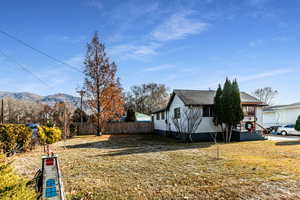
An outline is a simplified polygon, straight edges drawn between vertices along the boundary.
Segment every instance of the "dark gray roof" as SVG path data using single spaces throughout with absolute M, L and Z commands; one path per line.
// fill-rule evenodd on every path
M 173 94 L 175 94 L 183 101 L 185 105 L 210 105 L 214 104 L 214 99 L 216 91 L 212 90 L 179 90 L 177 89 L 173 91 Z M 242 103 L 247 103 L 264 104 L 256 98 L 244 92 L 241 92 L 240 94 Z

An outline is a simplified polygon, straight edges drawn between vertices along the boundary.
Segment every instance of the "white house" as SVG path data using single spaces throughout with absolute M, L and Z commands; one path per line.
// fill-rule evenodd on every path
M 270 106 L 263 109 L 263 123 L 265 127 L 276 126 L 280 125 L 295 124 L 296 121 L 298 116 L 300 115 L 300 102 L 296 103 L 285 105 Z
M 154 129 L 156 133 L 163 135 L 176 135 L 177 131 L 172 121 L 173 117 L 183 117 L 182 113 L 185 109 L 189 109 L 192 107 L 196 107 L 201 110 L 202 121 L 197 130 L 192 136 L 198 140 L 210 140 L 210 133 L 221 133 L 221 128 L 215 125 L 213 121 L 214 115 L 214 99 L 216 91 L 210 90 L 174 90 L 170 98 L 166 108 L 153 112 Z M 251 123 L 255 131 L 253 132 L 257 132 L 261 130 L 262 120 L 262 109 L 263 103 L 256 98 L 244 92 L 241 92 L 241 102 L 245 117 L 241 123 L 235 130 L 239 134 L 239 138 L 243 135 L 239 133 L 241 133 L 248 132 L 245 127 L 246 122 Z

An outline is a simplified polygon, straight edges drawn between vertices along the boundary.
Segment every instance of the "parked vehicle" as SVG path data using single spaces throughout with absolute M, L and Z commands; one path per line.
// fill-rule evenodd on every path
M 290 125 L 283 126 L 278 128 L 278 132 L 282 135 L 300 135 L 300 132 L 296 130 L 295 129 L 295 125 L 293 124 L 288 124 Z
M 272 134 L 277 135 L 279 133 L 278 130 L 281 126 L 272 126 L 268 128 L 267 129 L 268 134 Z

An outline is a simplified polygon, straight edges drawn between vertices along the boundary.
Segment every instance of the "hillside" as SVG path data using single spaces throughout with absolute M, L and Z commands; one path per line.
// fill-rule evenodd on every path
M 50 105 L 54 105 L 57 102 L 62 102 L 60 101 L 67 102 L 68 102 L 74 105 L 74 106 L 78 106 L 80 102 L 80 98 L 68 94 L 60 93 L 45 96 L 41 96 L 33 93 L 25 92 L 16 92 L 18 93 L 0 91 L 0 99 L 7 97 L 13 98 L 18 100 L 29 101 L 46 104 Z

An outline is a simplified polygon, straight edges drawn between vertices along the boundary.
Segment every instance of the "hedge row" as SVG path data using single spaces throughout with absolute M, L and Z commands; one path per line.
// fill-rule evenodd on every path
M 0 199 L 3 200 L 33 200 L 37 199 L 37 195 L 34 189 L 34 188 L 27 186 L 27 181 L 14 174 L 9 164 L 6 163 L 4 156 L 0 153 Z
M 24 125 L 18 124 L 1 124 L 0 127 L 0 149 L 4 149 L 3 150 L 4 153 L 13 151 L 14 150 L 22 151 L 26 151 L 30 149 L 31 145 L 35 142 L 32 137 L 32 129 L 29 128 Z M 55 143 L 61 139 L 61 131 L 59 128 L 53 127 L 40 126 L 39 125 L 37 134 L 39 143 L 43 145 Z

